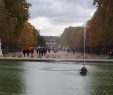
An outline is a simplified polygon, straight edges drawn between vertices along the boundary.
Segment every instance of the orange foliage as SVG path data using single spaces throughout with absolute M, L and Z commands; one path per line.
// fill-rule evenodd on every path
M 25 48 L 25 49 L 33 46 L 34 44 L 35 39 L 34 36 L 33 31 L 33 27 L 27 22 L 25 22 L 21 33 L 19 39 L 19 43 L 21 47 L 21 48 Z

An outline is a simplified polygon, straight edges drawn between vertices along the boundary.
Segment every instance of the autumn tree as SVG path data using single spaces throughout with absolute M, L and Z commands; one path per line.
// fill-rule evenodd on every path
M 61 36 L 60 42 L 62 43 L 60 44 L 64 46 L 62 47 L 68 47 L 69 48 L 78 50 L 79 48 L 79 50 L 82 49 L 83 49 L 83 41 L 84 43 L 83 38 L 83 27 L 69 27 L 67 28 L 66 28 Z
M 113 1 L 111 0 L 94 0 L 94 5 L 98 6 L 97 7 L 97 11 L 99 11 L 101 15 L 101 19 L 102 19 L 104 25 L 104 29 L 106 33 L 106 39 L 104 40 L 108 41 L 106 43 L 108 44 L 105 44 L 109 47 L 113 47 L 113 38 L 112 40 L 113 36 Z
M 29 16 L 29 10 L 28 10 L 30 6 L 29 2 L 28 4 L 26 0 L 1 0 L 0 3 L 1 1 L 0 6 L 0 37 L 2 41 L 2 47 L 7 50 L 7 49 L 12 48 L 12 46 L 13 44 L 13 47 L 17 47 L 17 41 L 22 31 L 24 23 L 28 20 Z
M 105 33 L 106 34 L 104 26 L 103 21 L 101 17 L 99 12 L 95 12 L 94 16 L 91 18 L 92 19 L 88 21 L 87 24 L 87 40 L 86 38 L 87 42 L 86 40 L 87 44 L 88 47 L 93 47 L 104 46 L 105 44 L 105 35 L 106 37 Z
M 0 5 L 0 37 L 2 41 L 2 47 L 3 47 L 7 49 L 9 45 L 10 42 L 14 40 L 12 40 L 13 37 L 11 36 L 15 33 L 14 32 L 16 21 L 11 17 L 9 17 L 9 13 L 8 12 L 5 8 L 4 6 L 4 2 L 2 1 L 0 1 L 1 2 Z
M 94 0 L 94 4 L 97 8 L 96 12 L 94 14 L 91 19 L 87 22 L 87 47 L 91 48 L 91 49 L 94 53 L 95 51 L 98 52 L 102 52 L 107 54 L 112 48 L 113 50 L 113 26 L 112 28 L 113 24 L 113 1 L 111 0 Z
M 18 40 L 18 45 L 22 47 L 19 48 L 24 49 L 26 49 L 30 47 L 34 47 L 36 44 L 36 40 L 37 42 L 36 37 L 36 30 L 35 32 L 34 28 L 30 23 L 26 22 L 25 21 L 22 31 Z
M 28 1 L 25 0 L 3 0 L 5 9 L 7 10 L 9 14 L 8 15 L 9 18 L 13 18 L 16 22 L 15 27 L 16 27 L 15 31 L 18 32 L 16 31 L 20 32 L 23 26 L 24 22 L 28 20 L 29 16 L 29 10 L 30 4 L 26 2 Z

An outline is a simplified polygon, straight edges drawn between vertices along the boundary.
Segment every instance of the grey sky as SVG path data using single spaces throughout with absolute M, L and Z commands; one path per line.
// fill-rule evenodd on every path
M 30 7 L 31 17 L 29 22 L 33 25 L 38 29 L 40 30 L 42 35 L 59 35 L 63 32 L 64 28 L 70 26 L 74 26 L 81 25 L 92 16 L 95 10 L 95 6 L 92 5 L 93 1 L 94 0 L 28 0 L 32 5 L 31 9 Z

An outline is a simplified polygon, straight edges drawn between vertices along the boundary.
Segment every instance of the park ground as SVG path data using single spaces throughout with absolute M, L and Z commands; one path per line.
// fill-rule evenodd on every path
M 84 54 L 79 52 L 72 53 L 72 52 L 69 53 L 65 51 L 60 51 L 56 53 L 55 54 L 52 50 L 50 53 L 48 52 L 44 55 L 43 56 L 36 53 L 36 51 L 34 51 L 34 53 L 29 55 L 28 57 L 27 55 L 24 57 L 23 52 L 11 53 L 10 53 L 5 57 L 8 58 L 6 57 L 11 58 L 13 57 L 14 59 L 14 57 L 17 58 L 29 58 L 27 59 L 31 58 L 35 58 L 36 60 L 36 58 L 40 59 L 38 58 L 43 59 L 64 59 L 65 60 L 66 59 L 73 60 L 77 59 L 75 60 L 79 59 L 77 60 L 82 59 L 84 58 Z M 85 59 L 109 59 L 109 56 L 107 55 L 103 55 L 89 54 L 86 53 L 85 57 L 86 55 Z
M 36 53 L 36 51 L 34 51 L 34 53 L 29 55 L 28 57 L 26 53 L 26 55 L 24 58 L 23 52 L 10 53 L 5 57 L 0 57 L 0 61 L 21 61 L 36 62 L 40 62 L 38 61 L 45 62 L 74 62 L 81 63 L 81 62 L 85 64 L 84 62 L 87 62 L 87 64 L 97 63 L 108 63 L 106 64 L 111 63 L 109 64 L 113 63 L 113 59 L 108 56 L 110 55 L 104 55 L 88 54 L 86 52 L 86 55 L 85 60 L 83 55 L 85 54 L 78 52 L 73 53 L 71 52 L 69 53 L 65 51 L 60 51 L 56 53 L 55 54 L 52 50 L 50 53 L 48 52 L 44 55 L 42 56 Z

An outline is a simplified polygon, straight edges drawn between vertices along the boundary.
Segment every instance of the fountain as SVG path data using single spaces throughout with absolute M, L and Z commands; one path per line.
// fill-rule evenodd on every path
M 1 46 L 1 38 L 0 41 L 0 57 L 3 57 Z

